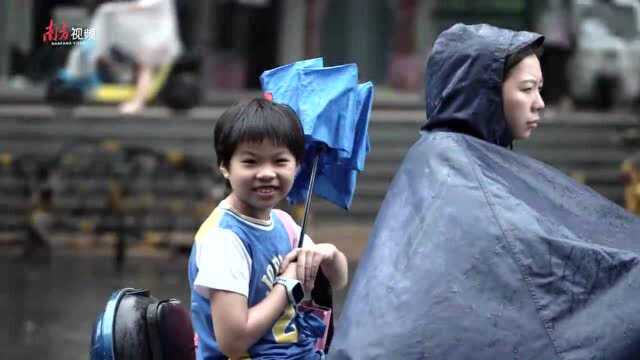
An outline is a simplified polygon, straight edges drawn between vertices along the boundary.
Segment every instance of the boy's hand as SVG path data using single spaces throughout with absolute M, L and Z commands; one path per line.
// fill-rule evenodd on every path
M 297 275 L 297 264 L 294 262 L 290 262 L 284 269 L 284 271 L 280 270 L 279 276 L 280 276 L 291 279 L 298 280 Z M 282 265 L 280 269 L 283 269 Z
M 281 269 L 289 270 L 290 265 L 296 265 L 296 279 L 302 283 L 305 292 L 309 292 L 313 289 L 318 268 L 326 261 L 332 261 L 337 253 L 337 248 L 331 244 L 324 243 L 322 244 L 315 244 L 308 247 L 294 249 L 287 255 L 281 265 Z

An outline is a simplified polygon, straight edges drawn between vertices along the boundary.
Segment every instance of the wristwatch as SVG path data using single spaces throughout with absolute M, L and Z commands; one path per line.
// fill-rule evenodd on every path
M 286 290 L 289 303 L 293 305 L 297 305 L 301 302 L 304 297 L 304 291 L 301 284 L 298 280 L 282 277 L 277 277 L 275 280 L 275 284 L 280 284 L 284 286 Z

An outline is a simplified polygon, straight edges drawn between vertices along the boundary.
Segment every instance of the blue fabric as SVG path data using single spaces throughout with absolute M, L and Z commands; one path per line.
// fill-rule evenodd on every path
M 600 359 L 640 359 L 640 302 L 636 301 L 640 294 L 640 219 L 550 166 L 503 147 L 503 116 L 493 107 L 502 105 L 497 80 L 501 78 L 504 58 L 515 49 L 540 40 L 540 35 L 507 31 L 486 25 L 476 26 L 457 25 L 441 34 L 427 66 L 428 82 L 427 111 L 432 130 L 424 131 L 409 151 L 390 185 L 350 288 L 334 336 L 329 359 L 558 359 L 567 360 Z M 439 56 L 447 52 L 452 64 Z
M 97 73 L 91 73 L 84 77 L 80 78 L 71 76 L 66 69 L 63 69 L 58 72 L 57 77 L 59 79 L 67 86 L 76 87 L 80 89 L 84 94 L 99 86 L 101 83 L 100 79 Z
M 297 83 L 300 69 L 304 68 L 323 67 L 323 58 L 317 58 L 300 61 L 281 66 L 277 68 L 265 71 L 261 76 L 260 79 L 262 87 L 266 91 L 270 91 L 274 96 L 274 101 L 281 102 L 283 101 L 277 99 L 287 99 L 289 104 L 298 104 L 298 95 L 296 86 L 291 86 L 292 83 Z
M 305 336 L 311 338 L 321 338 L 324 334 L 326 327 L 323 321 L 319 317 L 314 314 L 310 312 L 301 312 L 299 315 L 299 323 L 302 324 L 301 329 Z
M 85 73 L 83 76 L 72 76 L 67 69 L 61 69 L 57 74 L 57 78 L 61 80 L 66 85 L 80 88 L 85 93 L 90 91 L 101 85 L 101 81 L 98 73 L 94 71 Z M 74 49 L 74 51 L 80 51 L 80 55 L 83 63 L 87 63 L 92 52 L 95 52 L 96 44 L 95 40 L 89 39 L 81 42 L 78 49 Z
M 249 286 L 248 306 L 253 307 L 267 296 L 271 288 L 264 284 L 275 279 L 273 268 L 278 269 L 280 261 L 291 251 L 291 244 L 285 226 L 274 213 L 271 217 L 274 223 L 271 231 L 249 225 L 231 213 L 218 207 L 215 211 L 224 212 L 219 218 L 218 227 L 231 230 L 240 238 L 252 260 L 252 265 Z M 313 334 L 324 331 L 324 324 L 320 324 L 320 329 L 307 329 L 306 326 L 319 326 L 299 313 L 295 313 L 294 317 L 284 330 L 288 333 L 296 331 L 297 335 L 297 341 L 293 343 L 279 343 L 271 330 L 249 348 L 249 354 L 252 359 L 306 359 L 315 357 L 315 342 L 318 338 Z M 214 332 L 209 299 L 204 297 L 194 290 L 193 283 L 198 273 L 195 257 L 197 242 L 193 246 L 189 262 L 189 279 L 191 290 L 191 307 L 193 327 L 199 337 L 199 344 L 196 355 L 198 360 L 226 359 L 219 349 Z M 203 241 L 215 241 L 218 239 L 206 239 Z
M 368 129 L 373 93 L 373 83 L 358 84 L 358 70 L 356 64 L 349 64 L 324 68 L 322 58 L 297 62 L 264 72 L 261 77 L 262 89 L 273 94 L 273 101 L 289 105 L 298 114 L 305 136 L 305 156 L 288 197 L 289 201 L 296 203 L 305 201 L 309 185 L 312 166 L 315 157 L 321 148 L 320 158 L 314 193 L 346 209 L 350 207 L 356 185 L 357 173 L 364 170 L 365 157 L 370 149 L 368 134 Z

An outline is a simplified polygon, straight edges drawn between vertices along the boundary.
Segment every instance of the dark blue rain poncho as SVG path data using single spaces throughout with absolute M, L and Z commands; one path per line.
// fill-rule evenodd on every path
M 505 57 L 525 45 L 542 42 L 542 36 L 527 32 L 513 32 L 485 25 L 472 26 L 455 25 L 438 37 L 426 69 L 427 123 L 419 141 L 410 149 L 392 183 L 377 218 L 336 329 L 330 359 L 564 359 L 640 359 L 640 219 L 549 166 L 507 149 L 512 140 L 504 119 L 500 88 Z

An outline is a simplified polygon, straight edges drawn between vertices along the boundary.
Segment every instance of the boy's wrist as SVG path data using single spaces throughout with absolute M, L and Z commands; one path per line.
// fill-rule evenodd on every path
M 297 280 L 280 276 L 275 279 L 274 287 L 276 285 L 282 285 L 284 288 L 287 296 L 288 302 L 292 305 L 298 305 L 304 296 L 304 291 L 301 283 Z

